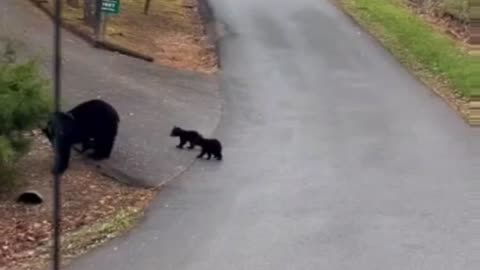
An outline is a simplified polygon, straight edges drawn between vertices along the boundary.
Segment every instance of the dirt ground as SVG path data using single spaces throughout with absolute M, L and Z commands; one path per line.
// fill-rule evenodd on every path
M 109 41 L 150 56 L 154 57 L 156 63 L 180 69 L 209 73 L 217 71 L 215 49 L 208 44 L 203 25 L 197 11 L 197 0 L 151 0 L 150 9 L 148 15 L 143 15 L 145 0 L 121 0 L 120 14 L 108 16 L 107 21 L 106 37 Z M 85 25 L 83 21 L 83 8 L 75 9 L 64 4 L 63 15 L 65 22 L 74 25 L 83 32 L 93 36 L 93 30 Z M 53 0 L 49 0 L 49 6 L 53 11 Z
M 32 149 L 18 164 L 19 179 L 22 185 L 15 193 L 0 195 L 0 269 L 18 270 L 29 269 L 46 269 L 38 266 L 48 261 L 50 251 L 52 210 L 52 177 L 50 173 L 52 158 L 51 146 L 47 140 L 37 132 L 33 137 Z M 81 157 L 74 157 L 71 166 L 62 179 L 62 229 L 64 233 L 65 249 L 64 256 L 73 256 L 92 246 L 133 225 L 132 214 L 141 214 L 154 196 L 154 191 L 130 187 L 120 184 L 93 171 L 80 160 Z M 43 195 L 44 203 L 38 206 L 27 206 L 16 203 L 15 199 L 19 192 L 33 189 Z M 78 234 L 86 230 L 89 233 Z
M 453 17 L 448 15 L 446 15 L 439 17 L 435 16 L 431 14 L 422 14 L 421 17 L 426 21 L 436 28 L 452 37 L 454 39 L 465 44 L 469 37 L 469 33 L 466 25 Z
M 456 40 L 464 43 L 469 39 L 469 34 L 466 23 L 457 18 L 450 14 L 446 13 L 431 12 L 427 13 L 423 12 L 418 6 L 410 2 L 408 6 L 417 13 L 419 17 L 423 19 L 441 32 L 443 32 L 447 34 Z

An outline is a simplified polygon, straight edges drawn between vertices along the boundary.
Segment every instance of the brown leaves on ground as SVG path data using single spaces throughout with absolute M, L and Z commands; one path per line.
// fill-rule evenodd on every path
M 113 16 L 109 19 L 108 36 L 113 41 L 124 45 L 131 48 L 135 48 L 153 56 L 158 63 L 182 69 L 200 71 L 208 73 L 216 70 L 216 58 L 214 50 L 209 45 L 204 32 L 204 27 L 198 14 L 196 0 L 162 0 L 152 1 L 148 16 L 143 15 L 143 7 L 144 1 L 138 0 L 124 0 L 122 3 L 122 13 L 117 16 Z
M 425 12 L 419 7 L 415 5 L 409 5 L 421 18 L 427 22 L 433 27 L 440 30 L 440 32 L 446 33 L 453 38 L 458 41 L 462 42 L 466 42 L 469 37 L 469 33 L 468 28 L 466 23 L 457 18 L 453 15 L 448 13 L 436 12 L 434 9 L 429 12 Z
M 39 248 L 46 245 L 51 239 L 52 201 L 52 178 L 50 172 L 52 157 L 51 148 L 48 142 L 41 136 L 35 136 L 32 149 L 19 163 L 20 178 L 25 184 L 20 190 L 34 189 L 42 194 L 45 202 L 39 206 L 28 206 L 17 204 L 15 200 L 15 194 L 3 195 L 0 199 L 0 265 L 10 269 L 18 269 L 27 262 L 29 263 L 38 256 Z M 114 216 L 120 211 L 129 208 L 144 209 L 153 197 L 154 192 L 147 190 L 124 186 L 98 174 L 74 157 L 70 168 L 62 179 L 62 229 L 65 234 L 84 228 L 101 220 Z
M 196 0 L 151 0 L 149 15 L 143 15 L 145 0 L 121 0 L 120 14 L 107 17 L 107 40 L 154 57 L 157 63 L 176 68 L 207 73 L 215 72 L 217 68 L 216 55 L 213 47 L 209 43 L 204 31 L 204 27 L 198 12 L 198 4 Z M 83 24 L 83 9 L 75 9 L 64 5 L 64 20 L 76 26 L 84 32 L 92 35 L 93 31 Z M 48 0 L 52 6 L 53 0 Z

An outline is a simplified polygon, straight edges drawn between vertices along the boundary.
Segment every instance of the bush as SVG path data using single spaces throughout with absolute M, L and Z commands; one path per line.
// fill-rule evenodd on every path
M 8 42 L 0 52 L 0 191 L 5 191 L 14 187 L 15 183 L 13 166 L 18 159 L 27 150 L 28 140 L 24 138 L 23 133 L 36 127 L 39 123 L 45 119 L 50 109 L 50 99 L 48 93 L 48 82 L 40 77 L 37 64 L 33 61 L 18 62 L 12 42 Z

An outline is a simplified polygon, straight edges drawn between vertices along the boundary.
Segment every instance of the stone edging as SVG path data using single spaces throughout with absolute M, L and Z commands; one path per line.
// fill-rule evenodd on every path
M 74 25 L 69 23 L 62 20 L 62 27 L 71 33 L 85 41 L 90 44 L 96 48 L 100 48 L 126 55 L 131 57 L 138 58 L 144 60 L 148 62 L 153 62 L 155 58 L 130 49 L 128 49 L 113 43 L 105 41 L 97 41 L 91 36 L 81 31 Z M 53 19 L 54 15 L 50 9 L 46 6 L 47 2 L 40 0 L 29 0 L 32 4 L 39 8 L 42 11 L 49 17 Z

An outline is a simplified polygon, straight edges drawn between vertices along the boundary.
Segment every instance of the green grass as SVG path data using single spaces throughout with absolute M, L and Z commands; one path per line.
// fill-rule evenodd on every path
M 29 140 L 23 136 L 23 132 L 38 127 L 39 124 L 46 119 L 51 106 L 51 99 L 48 93 L 49 83 L 41 77 L 38 64 L 34 60 L 24 61 L 20 61 L 17 56 L 16 47 L 16 42 L 6 39 L 0 41 L 0 193 L 14 190 L 18 185 L 15 171 L 13 168 L 17 160 L 28 151 Z
M 344 6 L 361 24 L 365 26 L 403 63 L 423 79 L 428 82 L 440 82 L 461 95 L 467 98 L 480 97 L 480 57 L 469 55 L 466 51 L 459 47 L 457 43 L 447 36 L 434 29 L 397 0 L 339 0 Z

